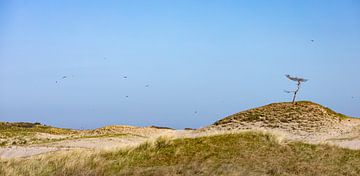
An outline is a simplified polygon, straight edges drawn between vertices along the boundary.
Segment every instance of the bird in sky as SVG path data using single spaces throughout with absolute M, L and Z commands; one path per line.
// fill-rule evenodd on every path
M 67 76 L 63 76 L 62 79 L 68 78 L 67 77 Z
M 145 86 L 145 87 L 149 87 L 151 85 L 148 84 L 146 85 Z
M 309 41 L 314 42 L 313 38 L 312 40 Z
M 129 78 L 127 76 L 123 76 L 124 80 L 125 79 Z

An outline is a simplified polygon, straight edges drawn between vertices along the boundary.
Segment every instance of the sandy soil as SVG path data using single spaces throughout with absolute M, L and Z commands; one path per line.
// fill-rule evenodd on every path
M 62 148 L 48 147 L 44 147 L 36 146 L 32 147 L 28 146 L 24 147 L 20 146 L 12 146 L 14 147 L 10 147 L 0 148 L 0 158 L 2 159 L 6 159 L 20 157 L 25 157 L 51 152 L 53 151 L 66 150 Z

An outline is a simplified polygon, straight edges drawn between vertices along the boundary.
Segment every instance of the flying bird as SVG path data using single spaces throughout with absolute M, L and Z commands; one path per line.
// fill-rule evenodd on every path
M 145 86 L 145 87 L 149 87 L 151 85 L 148 84 L 146 85 Z
M 125 79 L 129 78 L 127 76 L 123 76 L 124 80 Z
M 68 78 L 67 77 L 67 76 L 63 76 L 62 79 Z
M 314 42 L 314 40 L 309 40 L 312 42 Z

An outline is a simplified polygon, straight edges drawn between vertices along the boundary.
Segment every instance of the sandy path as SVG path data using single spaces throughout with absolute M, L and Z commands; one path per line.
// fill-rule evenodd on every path
M 138 146 L 139 145 L 147 141 L 151 141 L 156 139 L 161 136 L 166 136 L 172 138 L 182 137 L 187 132 L 182 130 L 159 130 L 158 133 L 152 133 L 145 137 L 128 135 L 124 136 L 114 137 L 109 137 L 87 138 L 73 139 L 54 142 L 43 144 L 38 144 L 25 146 L 0 147 L 0 159 L 8 159 L 22 157 L 27 157 L 55 151 L 77 149 L 86 149 L 99 150 L 118 149 Z
M 120 138 L 114 137 L 111 137 L 107 138 L 87 138 L 83 139 L 67 140 L 51 143 L 42 146 L 46 147 L 67 148 L 78 148 L 97 149 L 101 149 L 122 148 L 135 146 L 147 140 L 145 139 L 147 138 L 135 137 L 126 137 Z
M 52 147 L 26 147 L 14 146 L 16 147 L 12 147 L 0 148 L 0 158 L 3 159 L 7 159 L 21 157 L 26 157 L 50 152 L 55 151 L 64 150 L 64 149 Z
M 93 150 L 102 149 L 106 150 L 109 149 L 120 148 L 133 147 L 138 145 L 146 141 L 146 139 L 138 137 L 139 138 L 130 137 L 132 138 L 120 138 L 112 137 L 110 138 L 95 138 L 68 140 L 44 144 L 35 145 L 27 146 L 17 146 L 0 148 L 0 159 L 5 159 L 21 157 L 26 157 L 45 153 L 57 151 L 61 150 L 82 149 L 95 149 Z

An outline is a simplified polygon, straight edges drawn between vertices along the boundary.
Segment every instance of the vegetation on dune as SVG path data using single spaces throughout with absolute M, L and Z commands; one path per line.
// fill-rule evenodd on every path
M 39 123 L 17 122 L 13 123 L 7 122 L 0 122 L 0 146 L 11 145 L 22 145 L 26 144 L 30 142 L 33 143 L 49 141 L 51 139 L 38 139 L 35 134 L 41 133 L 45 133 L 53 135 L 69 135 L 74 134 L 77 132 L 75 130 L 60 128 L 53 127 L 45 125 L 43 125 Z
M 113 131 L 109 132 L 105 132 L 99 133 L 99 129 L 93 130 L 74 130 L 70 129 L 58 128 L 40 124 L 41 123 L 16 122 L 15 123 L 5 122 L 0 122 L 0 146 L 20 145 L 21 146 L 31 144 L 38 144 L 47 143 L 65 140 L 74 139 L 92 138 L 113 137 L 123 137 L 127 135 L 126 133 L 116 132 Z M 37 136 L 40 134 L 45 134 L 45 136 Z M 51 134 L 53 136 L 47 136 Z
M 74 130 L 67 129 L 61 128 L 57 128 L 40 124 L 40 123 L 17 122 L 16 123 L 4 122 L 0 122 L 0 134 L 2 138 L 18 136 L 26 136 L 31 135 L 34 133 L 40 133 L 59 134 L 69 134 L 74 133 Z
M 159 132 L 159 130 L 173 130 L 166 127 L 158 127 L 154 126 L 146 127 L 139 127 L 119 125 L 107 126 L 99 128 L 92 130 L 78 130 L 58 128 L 40 124 L 41 123 L 15 122 L 16 123 L 4 122 L 0 122 L 0 146 L 22 145 L 35 144 L 54 142 L 64 140 L 74 139 L 89 138 L 112 137 L 119 137 L 130 136 L 145 137 L 148 135 L 154 134 Z
M 234 114 L 218 121 L 213 124 L 212 127 L 216 127 L 235 128 L 241 127 L 241 123 L 252 123 L 261 122 L 261 127 L 276 128 L 283 128 L 289 130 L 299 130 L 313 132 L 318 132 L 322 130 L 326 130 L 330 129 L 339 124 L 340 121 L 352 118 L 345 115 L 336 112 L 330 109 L 315 103 L 307 101 L 300 101 L 296 103 L 296 107 L 291 103 L 275 103 L 271 104 L 261 107 L 248 110 Z
M 266 134 L 251 132 L 245 133 L 229 134 L 196 138 L 187 138 L 172 140 L 161 138 L 153 143 L 146 143 L 134 149 L 102 152 L 78 151 L 74 151 L 66 153 L 56 153 L 24 159 L 19 159 L 4 161 L 0 164 L 0 175 L 112 175 L 360 175 L 360 151 L 346 149 L 325 145 L 312 145 L 299 142 L 281 143 L 274 136 Z

